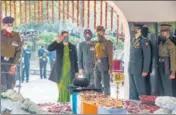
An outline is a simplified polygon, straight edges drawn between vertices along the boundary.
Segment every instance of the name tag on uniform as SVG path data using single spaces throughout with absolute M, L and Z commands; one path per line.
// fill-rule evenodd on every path
M 12 42 L 12 46 L 13 46 L 17 47 L 18 45 L 18 43 L 14 41 Z
M 4 57 L 4 60 L 7 61 L 10 59 L 8 57 Z
M 90 50 L 93 51 L 96 49 L 93 47 L 91 47 Z
M 101 63 L 101 60 L 100 59 L 96 60 L 100 63 Z

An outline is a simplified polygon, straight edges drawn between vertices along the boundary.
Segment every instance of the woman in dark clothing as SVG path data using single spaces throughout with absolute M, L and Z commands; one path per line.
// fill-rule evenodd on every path
M 69 102 L 70 95 L 68 90 L 67 87 L 69 85 L 70 85 L 73 79 L 73 78 L 78 76 L 78 72 L 77 55 L 76 46 L 70 43 L 69 40 L 69 36 L 67 31 L 63 31 L 61 35 L 61 36 L 58 37 L 58 39 L 48 46 L 48 51 L 52 51 L 56 50 L 56 60 L 50 76 L 49 79 L 50 80 L 57 83 L 58 88 L 59 92 L 59 95 L 58 102 Z

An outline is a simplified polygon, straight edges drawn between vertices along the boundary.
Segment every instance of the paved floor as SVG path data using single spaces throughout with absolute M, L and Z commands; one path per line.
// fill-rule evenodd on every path
M 41 81 L 40 77 L 35 75 L 31 75 L 30 78 L 30 82 L 28 83 L 22 83 L 22 86 L 21 91 L 22 95 L 26 98 L 28 98 L 32 101 L 36 103 L 55 102 L 56 102 L 56 101 L 58 97 L 57 87 L 55 83 L 50 81 L 46 79 L 42 79 Z M 112 83 L 111 86 L 111 96 L 114 98 L 116 98 L 116 85 Z M 124 87 L 121 86 L 120 90 L 120 94 L 119 97 L 122 98 L 124 97 Z M 17 88 L 14 89 L 18 90 Z M 17 83 L 18 85 L 18 80 Z

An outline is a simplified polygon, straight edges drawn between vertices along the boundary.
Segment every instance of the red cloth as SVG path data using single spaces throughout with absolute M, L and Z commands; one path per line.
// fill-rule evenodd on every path
M 113 72 L 121 71 L 121 64 L 120 60 L 113 60 Z

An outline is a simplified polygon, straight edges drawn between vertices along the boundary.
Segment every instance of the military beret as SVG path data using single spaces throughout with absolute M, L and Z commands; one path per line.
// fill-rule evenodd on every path
M 144 26 L 141 24 L 134 24 L 134 28 L 140 28 L 140 29 Z
M 105 28 L 102 26 L 97 26 L 96 31 L 105 31 Z
M 4 24 L 13 23 L 14 22 L 14 18 L 10 16 L 6 16 L 8 17 L 3 18 L 3 22 Z
M 85 29 L 84 31 L 84 35 L 89 34 L 92 38 L 93 34 L 92 31 L 89 29 Z

